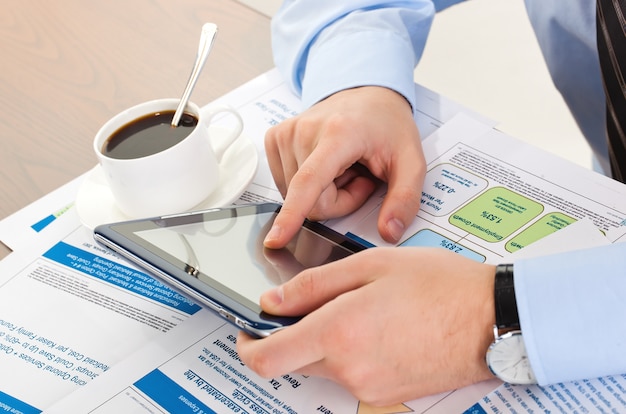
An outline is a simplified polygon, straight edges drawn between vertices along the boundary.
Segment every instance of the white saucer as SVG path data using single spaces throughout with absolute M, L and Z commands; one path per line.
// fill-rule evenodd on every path
M 200 210 L 228 206 L 238 199 L 255 176 L 258 164 L 258 154 L 254 144 L 248 137 L 240 136 L 225 153 L 219 167 L 219 181 L 218 186 L 208 198 L 190 210 Z M 117 207 L 101 166 L 98 165 L 88 172 L 80 186 L 75 203 L 75 207 L 82 224 L 90 229 L 94 229 L 97 225 L 139 218 L 127 216 Z M 217 127 L 212 127 L 212 132 L 220 129 Z

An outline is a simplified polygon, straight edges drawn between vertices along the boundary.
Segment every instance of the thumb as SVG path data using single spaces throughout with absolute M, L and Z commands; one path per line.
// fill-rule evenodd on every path
M 287 282 L 271 290 L 267 291 L 261 296 L 260 303 L 262 309 L 269 314 L 285 316 L 301 316 L 310 313 L 341 294 L 355 289 L 369 282 L 368 272 L 364 272 L 360 258 L 370 253 L 366 250 L 352 255 L 340 260 L 320 266 L 304 270 Z
M 285 316 L 299 316 L 307 314 L 319 307 L 324 303 L 329 300 L 328 293 L 323 291 L 322 271 L 320 267 L 304 270 L 287 282 L 277 287 L 266 292 L 261 296 L 260 301 L 261 308 L 269 314 Z
M 423 158 L 416 164 L 414 154 L 409 158 L 402 155 L 400 161 L 395 166 L 388 182 L 388 189 L 383 201 L 379 214 L 378 221 L 378 227 L 379 233 L 384 240 L 391 243 L 397 243 L 401 238 L 409 224 L 414 220 L 420 206 L 423 183 L 426 172 L 425 160 Z

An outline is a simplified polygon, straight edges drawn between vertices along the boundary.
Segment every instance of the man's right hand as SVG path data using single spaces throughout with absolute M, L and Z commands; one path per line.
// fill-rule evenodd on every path
M 387 88 L 368 86 L 340 91 L 318 103 L 303 113 L 272 128 L 266 133 L 265 146 L 270 168 L 277 186 L 284 198 L 283 206 L 265 240 L 265 246 L 272 248 L 282 248 L 297 232 L 305 218 L 320 220 L 342 216 L 353 212 L 363 204 L 376 188 L 376 181 L 371 176 L 388 183 L 388 191 L 383 201 L 378 220 L 378 232 L 387 242 L 396 243 L 414 218 L 420 206 L 421 192 L 426 169 L 420 138 L 410 106 L 404 97 Z M 370 171 L 363 171 L 362 165 Z

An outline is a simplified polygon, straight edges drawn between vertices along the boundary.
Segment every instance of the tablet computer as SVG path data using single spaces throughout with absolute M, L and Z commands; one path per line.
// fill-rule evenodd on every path
M 281 205 L 273 203 L 255 204 L 100 225 L 93 230 L 95 239 L 156 276 L 166 283 L 212 310 L 241 329 L 257 337 L 263 337 L 297 321 L 299 317 L 282 317 L 267 314 L 260 309 L 259 300 L 263 292 L 286 281 L 304 269 L 320 265 L 340 259 L 366 248 L 357 242 L 319 223 L 306 220 L 298 233 L 286 247 L 281 249 L 267 249 L 262 243 Z

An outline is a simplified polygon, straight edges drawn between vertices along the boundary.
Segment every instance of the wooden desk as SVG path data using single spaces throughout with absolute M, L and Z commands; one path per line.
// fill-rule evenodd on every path
M 114 114 L 139 102 L 164 97 L 179 97 L 182 93 L 196 55 L 201 27 L 204 22 L 215 22 L 220 28 L 213 49 L 190 100 L 202 106 L 272 67 L 268 18 L 232 0 L 147 0 L 92 2 L 70 0 L 59 2 L 24 1 L 5 3 L 0 20 L 0 174 L 0 219 L 20 209 L 93 167 L 97 162 L 92 150 L 92 140 L 99 127 Z M 11 251 L 0 243 L 0 259 Z

